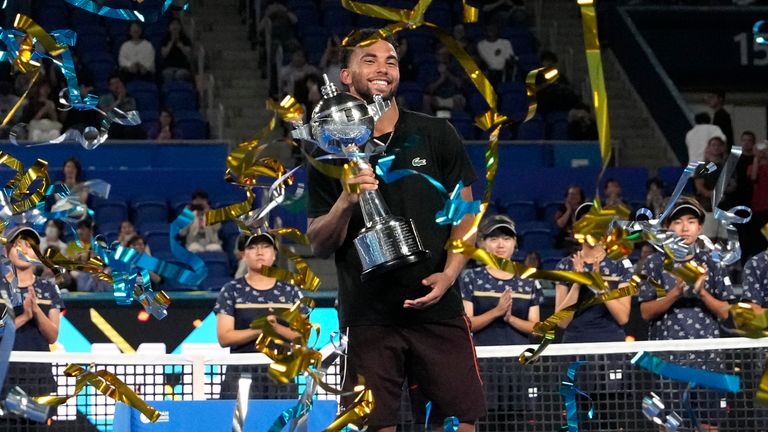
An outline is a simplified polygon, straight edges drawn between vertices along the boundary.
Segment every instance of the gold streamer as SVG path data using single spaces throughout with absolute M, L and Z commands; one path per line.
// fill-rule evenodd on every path
M 471 5 L 467 4 L 467 0 L 462 0 L 463 6 L 463 21 L 466 23 L 477 23 L 479 16 L 479 9 Z
M 594 0 L 576 0 L 581 9 L 581 13 L 584 37 L 585 49 L 591 86 L 597 124 L 601 157 L 602 161 L 602 168 L 598 180 L 602 177 L 610 159 L 612 150 L 611 145 L 607 98 L 598 33 L 596 15 L 594 5 Z
M 130 388 L 125 383 L 110 372 L 104 370 L 93 372 L 87 370 L 78 365 L 71 364 L 66 367 L 63 373 L 67 376 L 77 378 L 74 392 L 68 396 L 39 396 L 34 399 L 43 404 L 56 407 L 65 403 L 70 399 L 78 394 L 89 384 L 101 393 L 110 398 L 123 403 L 137 410 L 143 414 L 153 423 L 157 421 L 160 417 L 160 413 L 156 409 L 149 405 L 143 400 Z
M 628 220 L 630 215 L 630 209 L 623 204 L 615 207 L 601 208 L 598 197 L 596 197 L 590 210 L 578 220 L 573 223 L 574 238 L 581 243 L 585 242 L 592 246 L 594 246 L 605 241 L 607 237 L 609 237 L 614 233 L 609 233 L 609 229 L 615 220 Z
M 360 392 L 353 403 L 337 416 L 337 417 L 323 432 L 337 432 L 342 430 L 349 425 L 355 422 L 364 422 L 373 410 L 375 403 L 372 391 L 362 386 L 358 386 L 355 390 Z
M 268 277 L 272 277 L 285 282 L 290 283 L 308 291 L 313 292 L 317 290 L 321 283 L 320 279 L 313 273 L 303 258 L 287 249 L 281 247 L 280 252 L 288 257 L 294 264 L 298 273 L 294 273 L 284 269 L 267 266 L 263 266 L 260 271 L 261 274 Z
M 26 89 L 5 117 L 3 121 L 2 126 L 6 126 L 11 120 L 15 115 L 17 111 L 25 101 L 30 91 L 33 87 L 40 75 L 40 70 L 39 67 L 30 81 Z
M 677 264 L 668 254 L 665 258 L 663 265 L 664 270 L 680 278 L 690 286 L 694 285 L 700 277 L 707 274 L 707 269 L 693 260 L 689 260 L 683 264 Z
M 755 396 L 756 402 L 762 405 L 768 405 L 768 362 L 766 362 L 766 366 L 762 375 L 760 379 L 759 386 L 756 392 Z
M 735 333 L 745 337 L 754 338 L 760 338 L 768 336 L 768 331 L 765 330 L 768 328 L 768 310 L 765 310 L 761 313 L 755 313 L 755 311 L 749 303 L 739 303 L 730 305 L 730 310 L 733 317 L 735 328 Z
M 59 45 L 47 32 L 30 18 L 21 14 L 17 14 L 14 23 L 14 27 L 27 33 L 28 37 L 32 37 L 40 43 L 51 56 L 57 56 L 67 50 L 67 47 Z
M 27 170 L 25 174 L 21 174 L 24 168 L 20 161 L 19 161 L 6 152 L 0 152 L 0 165 L 5 165 L 16 171 L 16 175 L 5 185 L 4 189 L 12 192 L 9 197 L 8 205 L 10 206 L 12 214 L 18 214 L 36 206 L 43 198 L 50 181 L 48 174 L 48 167 L 46 161 L 39 159 Z M 30 191 L 29 189 L 33 182 L 39 178 L 40 180 L 39 184 L 34 190 Z

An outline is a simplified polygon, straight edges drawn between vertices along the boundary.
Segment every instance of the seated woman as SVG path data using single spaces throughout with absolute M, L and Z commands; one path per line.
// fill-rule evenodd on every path
M 266 315 L 276 331 L 288 341 L 300 336 L 284 324 L 278 321 L 275 315 L 282 309 L 287 309 L 300 300 L 302 296 L 297 286 L 265 276 L 260 273 L 262 266 L 272 266 L 276 259 L 277 247 L 274 237 L 266 232 L 248 237 L 242 243 L 244 258 L 249 270 L 245 276 L 225 284 L 220 291 L 214 310 L 217 317 L 217 337 L 221 347 L 230 347 L 232 353 L 256 353 L 255 342 L 262 331 L 248 327 L 253 320 Z M 221 388 L 220 399 L 234 399 L 237 395 L 238 380 L 241 374 L 251 373 L 255 386 L 251 394 L 252 399 L 295 398 L 296 387 L 273 384 L 266 374 L 267 365 L 249 366 L 229 366 Z
M 627 296 L 577 311 L 573 316 L 560 321 L 559 326 L 565 328 L 562 343 L 578 342 L 596 342 L 625 341 L 625 334 L 623 328 L 629 318 L 631 298 Z M 628 260 L 614 261 L 606 258 L 606 251 L 601 244 L 593 246 L 583 242 L 580 250 L 571 256 L 562 259 L 556 266 L 557 271 L 599 272 L 608 284 L 609 289 L 615 289 L 626 286 L 631 279 L 632 265 Z M 557 312 L 595 294 L 590 288 L 577 283 L 567 285 L 557 282 L 556 287 L 555 311 Z M 592 203 L 587 202 L 575 209 L 573 222 L 577 221 L 591 209 Z

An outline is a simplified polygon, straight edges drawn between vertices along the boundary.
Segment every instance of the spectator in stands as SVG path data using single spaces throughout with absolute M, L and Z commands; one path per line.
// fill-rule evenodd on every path
M 150 42 L 144 38 L 143 32 L 143 28 L 140 23 L 136 21 L 132 21 L 129 27 L 129 39 L 123 43 L 119 50 L 118 63 L 122 76 L 125 81 L 130 81 L 135 79 L 154 80 L 155 66 L 155 52 L 154 48 Z
M 564 199 L 564 203 L 560 207 L 555 214 L 554 221 L 559 230 L 556 236 L 556 248 L 562 248 L 566 246 L 566 239 L 570 238 L 573 221 L 574 212 L 579 205 L 585 201 L 585 195 L 583 189 L 577 185 L 570 185 L 567 189 Z
M 267 22 L 271 27 L 271 36 L 273 44 L 273 49 L 280 45 L 287 49 L 291 45 L 297 44 L 296 39 L 296 26 L 299 18 L 284 5 L 282 0 L 270 0 L 267 5 L 262 15 L 262 18 L 258 25 L 257 30 L 260 35 L 266 39 Z
M 63 123 L 63 130 L 75 129 L 82 133 L 86 127 L 92 127 L 99 128 L 102 117 L 96 110 L 84 110 L 70 109 L 59 113 Z M 82 80 L 78 74 L 79 86 L 81 95 L 87 95 L 93 92 L 93 87 L 89 81 Z
M 138 234 L 133 223 L 129 220 L 126 219 L 121 222 L 119 228 L 117 240 L 122 246 L 128 247 L 128 240 Z
M 751 257 L 744 268 L 742 286 L 743 284 L 742 301 L 749 302 L 753 304 L 752 306 L 756 313 L 763 314 L 768 306 L 768 249 Z
M 401 32 L 397 34 L 397 44 L 396 49 L 398 54 L 398 58 L 401 82 L 414 81 L 418 79 L 418 69 L 414 58 L 414 54 L 410 51 L 408 41 Z
M 316 104 L 322 99 L 322 94 L 320 88 L 324 85 L 324 81 L 318 74 L 310 74 L 295 83 L 294 92 L 293 94 L 297 101 L 303 105 L 305 109 L 306 120 L 308 121 Z
M 192 51 L 190 39 L 183 30 L 181 22 L 178 18 L 172 18 L 168 25 L 168 31 L 163 40 L 161 47 L 162 80 L 166 82 L 173 80 L 191 80 L 192 76 L 191 71 L 190 57 Z
M 654 216 L 657 216 L 661 214 L 664 208 L 665 198 L 663 181 L 658 177 L 653 177 L 646 182 L 647 191 L 645 207 L 652 211 Z
M 706 267 L 705 271 L 692 285 L 664 268 L 665 253 L 657 251 L 648 257 L 640 273 L 650 279 L 640 283 L 638 297 L 642 319 L 649 321 L 649 340 L 671 340 L 717 338 L 721 337 L 719 321 L 728 318 L 729 302 L 736 301 L 736 295 L 726 276 L 725 267 L 712 259 L 711 253 L 706 248 L 700 248 L 693 257 L 696 263 Z M 687 246 L 694 244 L 702 231 L 705 217 L 705 211 L 696 200 L 688 197 L 680 197 L 669 216 L 662 222 L 663 226 L 681 237 Z M 714 351 L 697 354 L 691 352 L 683 352 L 671 356 L 670 360 L 698 368 L 719 370 L 722 359 Z M 695 391 L 690 400 L 694 400 L 705 424 L 708 416 L 716 417 L 713 412 L 720 409 L 721 395 Z M 669 409 L 679 412 L 679 395 L 685 385 L 659 384 L 668 388 L 660 396 L 672 405 Z M 660 282 L 667 294 L 658 299 L 656 288 L 649 280 Z
M 703 227 L 703 234 L 713 240 L 725 238 L 727 234 L 725 230 L 718 221 L 714 218 L 712 198 L 714 189 L 724 165 L 727 148 L 725 142 L 719 137 L 713 137 L 710 140 L 705 151 L 704 161 L 716 164 L 718 169 L 710 173 L 698 175 L 694 177 L 695 196 L 698 202 L 702 205 L 706 212 L 706 218 Z M 726 192 L 733 192 L 736 186 L 736 182 L 730 179 L 726 188 Z
M 719 137 L 725 141 L 726 137 L 721 129 L 716 125 L 712 125 L 710 115 L 702 111 L 694 116 L 695 125 L 686 135 L 685 141 L 688 151 L 688 158 L 689 162 L 696 161 L 703 161 L 706 148 L 710 140 L 715 137 Z
M 138 234 L 135 234 L 126 241 L 126 246 L 140 253 L 151 256 L 151 253 L 148 246 L 142 236 Z M 150 271 L 149 273 L 151 282 L 156 285 L 161 283 L 162 279 L 157 273 Z
M 222 251 L 222 242 L 219 237 L 219 232 L 221 227 L 220 223 L 211 225 L 207 225 L 205 219 L 205 214 L 210 208 L 210 204 L 208 194 L 203 190 L 198 190 L 193 193 L 189 209 L 193 211 L 195 216 L 191 224 L 181 230 L 180 234 L 185 237 L 185 244 L 187 249 L 192 252 L 218 251 Z
M 340 42 L 337 36 L 335 35 L 329 37 L 327 43 L 326 48 L 321 58 L 319 67 L 322 71 L 337 88 L 341 89 L 340 74 L 341 69 L 340 58 Z
M 618 179 L 610 178 L 605 181 L 603 192 L 604 200 L 602 205 L 605 207 L 613 207 L 621 205 L 626 205 L 623 200 L 622 193 L 622 188 L 621 184 Z
M 272 266 L 276 260 L 277 250 L 276 240 L 271 234 L 261 233 L 246 237 L 241 243 L 244 257 L 248 269 L 246 275 L 224 285 L 219 293 L 214 312 L 216 314 L 218 343 L 223 347 L 229 347 L 231 353 L 257 353 L 254 343 L 261 334 L 260 330 L 251 329 L 249 325 L 255 319 L 265 317 L 277 333 L 288 342 L 300 336 L 277 318 L 278 309 L 288 309 L 301 299 L 302 295 L 297 286 L 260 274 L 262 266 Z M 241 373 L 255 373 L 254 377 L 265 375 L 268 365 L 254 366 L 228 366 L 226 375 L 221 387 L 220 399 L 233 399 L 237 397 L 238 381 Z M 280 395 L 291 397 L 290 388 L 287 392 L 283 385 L 265 384 L 260 386 L 253 398 L 275 399 Z M 258 307 L 240 307 L 241 305 Z
M 465 312 L 470 319 L 475 345 L 503 345 L 526 344 L 535 324 L 539 321 L 539 306 L 544 302 L 541 288 L 537 280 L 523 279 L 509 273 L 487 266 L 483 266 L 463 271 L 459 280 L 459 284 L 463 300 Z M 478 228 L 478 243 L 481 248 L 496 256 L 510 260 L 516 248 L 517 238 L 514 223 L 508 216 L 498 214 L 486 218 Z
M 583 103 L 579 102 L 576 106 L 568 111 L 568 137 L 570 140 L 585 141 L 593 141 L 598 139 L 598 132 L 596 122 L 589 106 Z
M 28 124 L 28 139 L 35 141 L 46 141 L 51 140 L 57 137 L 61 134 L 62 125 L 58 119 L 58 114 L 51 96 L 51 87 L 47 80 L 41 79 L 32 88 L 26 105 L 22 112 L 21 119 L 22 122 Z
M 65 184 L 69 189 L 70 195 L 77 196 L 81 204 L 85 205 L 89 191 L 84 181 L 84 177 L 81 164 L 76 157 L 69 157 L 64 163 L 62 172 L 63 174 L 63 179 L 60 183 Z
M 737 162 L 734 175 L 736 185 L 734 191 L 726 196 L 727 202 L 719 206 L 722 208 L 728 209 L 738 206 L 744 206 L 751 207 L 753 192 L 753 185 L 747 171 L 754 158 L 756 137 L 753 131 L 743 131 L 740 137 L 740 144 L 742 148 L 742 153 Z M 745 265 L 748 259 L 764 249 L 761 247 L 763 239 L 753 227 L 752 220 L 744 224 L 734 224 L 739 234 L 739 240 L 742 252 L 741 263 Z
M 563 343 L 624 341 L 625 337 L 623 326 L 628 322 L 632 298 L 626 296 L 587 308 L 578 310 L 572 317 L 564 318 L 558 325 L 566 330 L 563 336 Z M 591 245 L 585 242 L 581 244 L 581 249 L 571 256 L 562 259 L 556 266 L 557 271 L 599 272 L 605 280 L 610 291 L 627 286 L 632 276 L 632 265 L 629 260 L 617 261 L 606 258 L 606 251 L 602 244 Z M 588 287 L 578 283 L 566 284 L 556 283 L 555 311 L 558 312 L 579 302 L 595 296 L 594 291 Z M 577 221 L 591 209 L 593 204 L 589 202 L 580 205 L 575 211 L 573 221 Z
M 542 262 L 540 254 L 536 251 L 531 251 L 525 256 L 524 263 L 527 267 L 539 269 L 541 268 L 541 262 Z
M 725 93 L 721 91 L 710 93 L 707 98 L 707 103 L 713 111 L 712 124 L 719 127 L 723 132 L 728 149 L 732 147 L 734 143 L 734 139 L 732 122 L 730 114 L 724 109 L 725 97 Z
M 80 262 L 84 262 L 88 260 L 91 254 L 91 244 L 93 236 L 93 222 L 89 219 L 84 219 L 77 223 L 77 235 L 80 245 L 76 246 L 73 242 L 69 244 L 66 254 L 72 259 Z M 86 292 L 109 292 L 113 290 L 113 285 L 105 281 L 98 279 L 94 274 L 83 271 L 70 271 L 76 283 L 77 291 Z
M 316 67 L 308 63 L 306 59 L 306 56 L 303 50 L 297 50 L 292 55 L 292 60 L 287 66 L 283 67 L 280 76 L 281 90 L 283 94 L 294 94 L 296 90 L 296 84 L 311 74 L 319 75 L 320 73 Z
M 169 109 L 162 109 L 158 119 L 158 124 L 150 129 L 147 134 L 147 139 L 158 141 L 166 141 L 183 139 L 183 134 L 181 130 L 175 126 L 175 120 L 172 113 Z
M 482 64 L 480 65 L 489 81 L 494 87 L 502 82 L 514 80 L 514 66 L 517 59 L 511 43 L 508 39 L 500 38 L 498 27 L 493 24 L 486 25 L 486 37 L 477 43 L 477 52 Z
M 40 240 L 39 247 L 39 251 L 45 252 L 49 247 L 53 247 L 64 253 L 66 249 L 66 243 L 62 241 L 62 239 L 64 228 L 64 224 L 59 220 L 49 219 L 45 226 L 45 236 Z
M 597 136 L 596 127 L 596 122 L 593 130 L 589 123 L 594 122 L 593 118 L 592 109 L 588 105 L 583 103 L 571 87 L 569 81 L 560 68 L 558 55 L 551 51 L 545 50 L 540 53 L 540 60 L 542 67 L 550 69 L 558 69 L 559 73 L 557 80 L 539 89 L 537 93 L 537 97 L 538 105 L 537 112 L 544 116 L 553 112 L 569 112 L 574 108 L 574 128 L 575 136 Z
M 19 253 L 34 258 L 35 253 L 30 246 L 31 241 L 39 243 L 41 239 L 33 229 L 23 226 L 17 226 L 2 235 L 8 240 L 5 246 L 6 255 L 16 271 L 17 287 L 14 288 L 9 277 L 13 277 L 13 272 L 0 278 L 0 297 L 7 300 L 16 313 L 14 321 L 16 329 L 13 351 L 50 351 L 50 345 L 55 343 L 59 334 L 60 311 L 65 307 L 55 284 L 36 277 L 34 273 L 35 265 L 27 260 L 19 256 Z M 29 363 L 11 362 L 8 366 L 6 387 L 21 386 L 28 394 L 45 395 L 57 392 L 57 385 L 52 376 L 50 363 Z
M 750 224 L 755 237 L 760 238 L 757 231 L 763 228 L 768 222 L 768 143 L 764 141 L 756 145 L 752 163 L 748 168 L 748 174 L 753 186 L 753 191 L 751 204 L 751 208 L 753 213 Z M 764 242 L 756 244 L 764 250 L 768 244 Z
M 99 102 L 99 106 L 102 111 L 108 112 L 115 108 L 125 112 L 133 111 L 137 110 L 136 100 L 128 93 L 122 78 L 118 75 L 113 75 L 109 80 L 109 93 L 101 96 Z M 109 136 L 113 139 L 146 139 L 146 134 L 140 125 L 129 126 L 112 123 L 109 130 Z
M 463 112 L 466 104 L 466 100 L 462 93 L 462 88 L 463 82 L 462 78 L 465 74 L 459 65 L 454 61 L 452 56 L 446 47 L 440 47 L 436 55 L 438 77 L 427 86 L 427 93 L 425 96 L 425 105 L 429 112 L 437 114 L 442 117 L 450 117 L 450 112 Z

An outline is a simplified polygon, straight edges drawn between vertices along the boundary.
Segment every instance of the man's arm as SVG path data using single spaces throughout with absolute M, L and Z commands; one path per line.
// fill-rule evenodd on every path
M 453 284 L 468 260 L 467 257 L 460 253 L 449 252 L 447 258 L 446 263 L 442 272 L 432 274 L 423 280 L 422 284 L 431 288 L 431 292 L 420 298 L 412 300 L 405 300 L 403 307 L 410 308 L 423 309 L 437 303 L 444 294 Z M 466 215 L 459 224 L 452 226 L 450 239 L 461 239 L 467 234 L 472 225 L 474 215 Z M 473 200 L 471 187 L 467 186 L 461 190 L 461 196 L 463 200 L 468 201 Z M 465 241 L 470 244 L 474 244 L 475 240 L 475 234 Z
M 346 237 L 349 222 L 359 199 L 359 194 L 343 191 L 327 214 L 314 218 L 309 219 L 307 233 L 314 254 L 321 258 L 327 258 L 338 249 Z M 378 189 L 378 183 L 371 168 L 366 168 L 347 180 L 341 180 L 351 185 L 359 185 L 361 190 L 374 190 Z

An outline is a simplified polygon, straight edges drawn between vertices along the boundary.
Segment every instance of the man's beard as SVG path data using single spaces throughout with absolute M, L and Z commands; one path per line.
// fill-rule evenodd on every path
M 352 80 L 352 86 L 359 97 L 363 99 L 367 104 L 372 104 L 374 101 L 373 97 L 374 95 L 369 88 L 368 82 L 357 75 L 353 75 Z M 380 94 L 385 101 L 393 99 L 396 93 L 397 85 L 393 85 L 390 91 L 385 94 Z

